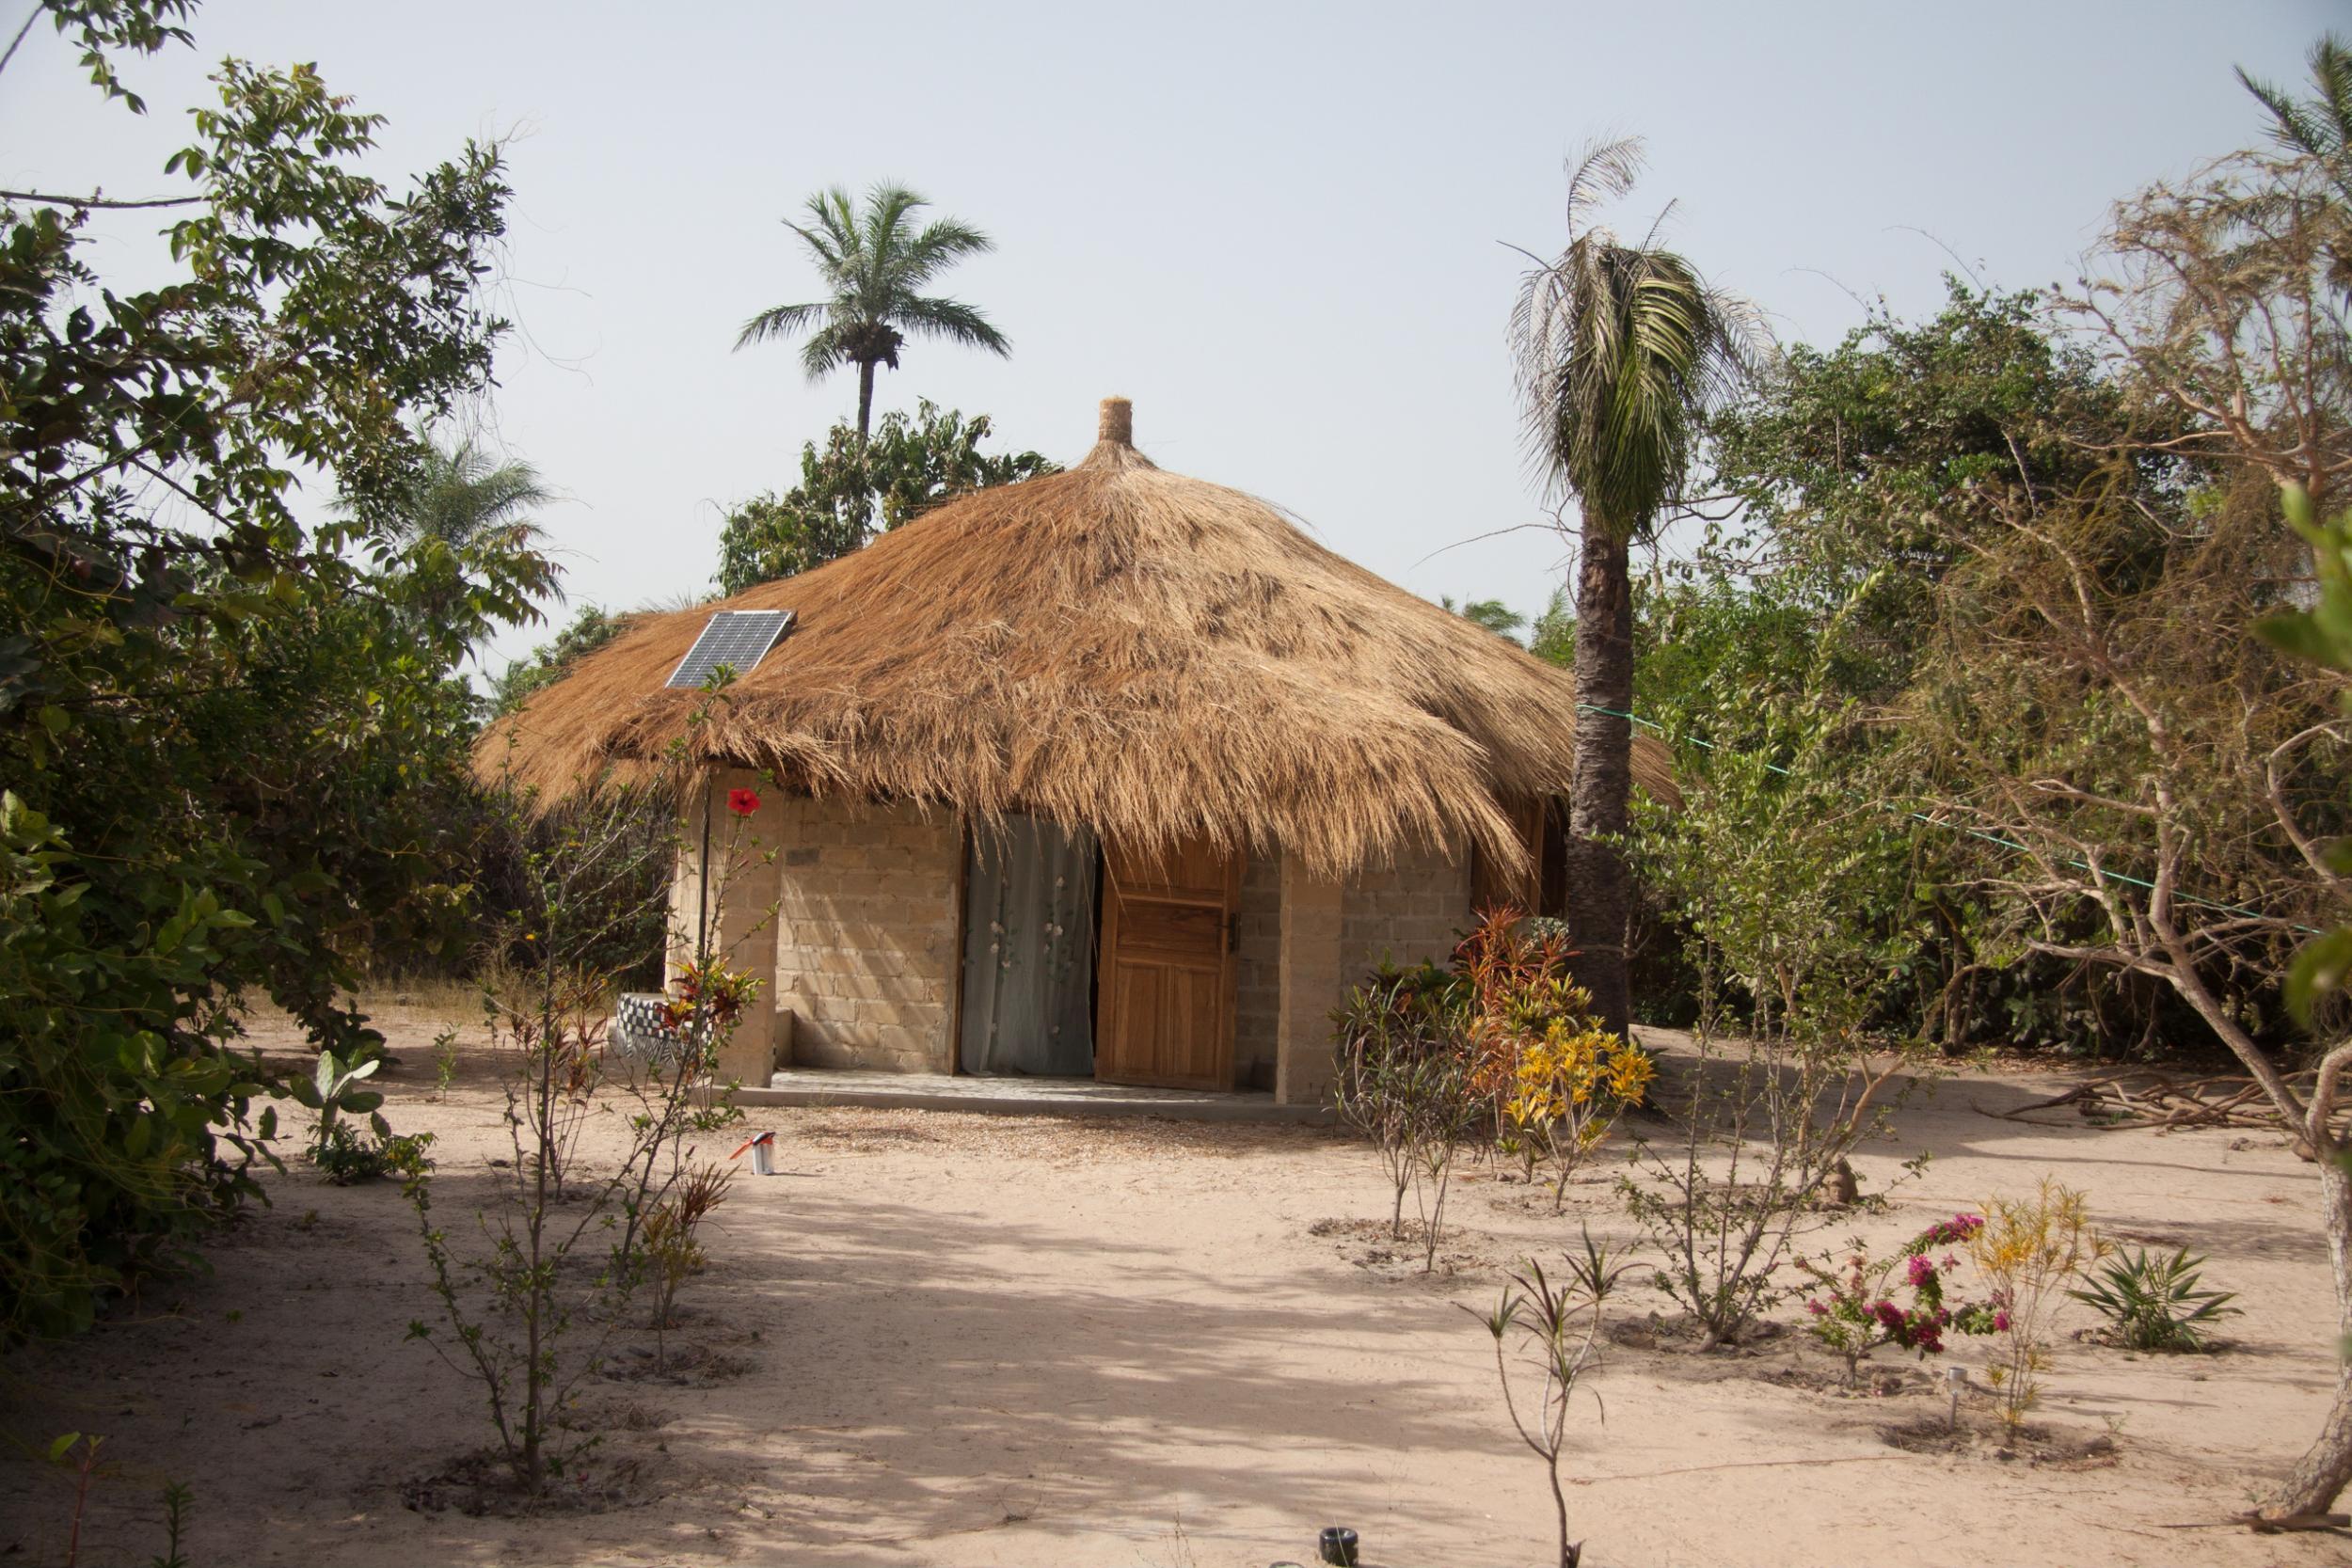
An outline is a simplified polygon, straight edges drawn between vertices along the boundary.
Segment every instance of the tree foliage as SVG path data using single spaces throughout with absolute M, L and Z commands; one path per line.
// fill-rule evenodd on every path
M 403 507 L 431 457 L 419 431 L 485 387 L 502 324 L 479 304 L 508 198 L 497 150 L 475 145 L 397 190 L 360 170 L 379 126 L 301 66 L 278 71 L 230 59 L 167 171 L 189 185 L 167 233 L 177 276 L 152 290 L 116 291 L 94 270 L 87 198 L 24 197 L 0 208 L 0 772 L 8 782 L 0 848 L 0 1335 L 68 1331 L 88 1322 L 104 1291 L 183 1241 L 205 1216 L 247 1196 L 275 1123 L 255 1099 L 278 1087 L 230 1051 L 241 1007 L 265 993 L 347 1061 L 378 1043 L 342 996 L 357 958 L 454 940 L 463 889 L 453 882 L 471 699 L 452 674 L 468 645 L 494 622 L 523 618 L 552 579 L 546 561 L 507 536 L 424 547 L 405 530 Z M 50 6 L 103 90 L 138 111 L 117 62 L 184 40 L 185 5 L 127 1 Z M 324 474 L 346 504 L 313 525 L 296 511 L 302 483 Z
M 536 646 L 527 658 L 510 660 L 504 671 L 492 678 L 488 705 L 491 718 L 504 718 L 520 708 L 530 696 L 562 676 L 577 659 L 609 642 L 629 626 L 633 616 L 613 613 L 594 603 L 581 606 L 550 642 Z
M 730 511 L 722 535 L 719 583 L 730 595 L 760 582 L 807 570 L 862 547 L 878 531 L 896 528 L 948 499 L 972 490 L 1057 472 L 1059 467 L 1033 451 L 990 454 L 979 450 L 993 429 L 990 417 L 940 409 L 926 399 L 913 417 L 893 410 L 867 440 L 844 424 L 833 428 L 821 451 L 814 442 L 803 445 L 801 483 L 784 494 L 764 493 Z

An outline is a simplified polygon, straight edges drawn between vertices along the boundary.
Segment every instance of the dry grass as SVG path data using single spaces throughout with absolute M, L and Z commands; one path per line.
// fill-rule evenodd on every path
M 1571 775 L 1575 714 L 1572 678 L 1505 641 L 1340 558 L 1271 506 L 1239 492 L 1159 470 L 1106 419 L 1104 438 L 1071 471 L 964 496 L 839 561 L 707 607 L 644 617 L 485 737 L 476 766 L 487 779 L 508 773 L 552 802 L 608 767 L 641 769 L 683 735 L 698 763 L 767 768 L 790 788 L 964 810 L 986 821 L 1017 810 L 1083 826 L 1149 853 L 1200 834 L 1227 848 L 1282 849 L 1321 874 L 1341 875 L 1416 844 L 1472 840 L 1515 872 L 1527 864 L 1510 804 L 1564 792 Z M 715 609 L 792 609 L 797 628 L 694 723 L 706 698 L 662 686 Z M 1672 790 L 1662 748 L 1638 743 L 1634 776 L 1646 789 Z

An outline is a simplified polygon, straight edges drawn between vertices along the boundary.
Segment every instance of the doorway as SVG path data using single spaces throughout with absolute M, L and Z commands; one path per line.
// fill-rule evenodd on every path
M 959 1070 L 975 1074 L 1089 1077 L 1094 1073 L 1093 1001 L 1098 845 L 1091 832 L 1067 830 L 1042 818 L 1014 815 L 994 825 L 975 825 L 967 849 L 962 994 L 960 1025 Z
M 1098 993 L 1096 1077 L 1124 1085 L 1232 1090 L 1241 854 L 1195 839 L 1155 854 L 1136 854 L 1112 843 L 1104 855 L 1103 929 Z

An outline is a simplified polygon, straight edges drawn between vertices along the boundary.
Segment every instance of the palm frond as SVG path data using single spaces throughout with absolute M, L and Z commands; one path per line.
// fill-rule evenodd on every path
M 801 357 L 803 370 L 808 380 L 813 383 L 821 379 L 833 371 L 854 362 L 849 340 L 851 323 L 829 313 L 826 325 L 811 335 L 803 346 Z
M 894 319 L 914 335 L 933 337 L 984 348 L 1004 357 L 1010 353 L 1009 341 L 975 308 L 950 298 L 920 296 L 902 302 Z
M 908 244 L 908 216 L 928 204 L 922 197 L 904 186 L 878 182 L 867 194 L 863 240 L 869 277 L 883 277 L 900 269 L 900 255 Z
M 924 228 L 905 247 L 904 272 L 910 285 L 918 287 L 953 262 L 970 255 L 988 253 L 995 247 L 992 238 L 975 226 L 950 217 L 934 221 Z
M 2321 159 L 2340 157 L 2352 143 L 2352 49 L 2331 33 L 2314 45 L 2308 61 L 2317 96 L 2299 103 L 2277 86 L 2253 77 L 2242 66 L 2235 71 L 2241 83 L 2272 116 L 2271 136 L 2285 149 Z
M 537 529 L 516 515 L 549 504 L 555 498 L 532 465 L 520 460 L 498 460 L 469 436 L 449 447 L 434 442 L 409 488 L 403 519 L 403 531 L 411 541 L 435 540 L 455 550 L 487 539 L 503 531 L 519 540 L 537 536 Z
M 1703 418 L 1772 357 L 1771 338 L 1760 311 L 1745 301 L 1709 287 L 1685 259 L 1656 245 L 1663 213 L 1641 245 L 1629 245 L 1598 224 L 1572 227 L 1566 249 L 1527 273 L 1511 312 L 1509 333 L 1529 461 L 1553 491 L 1575 496 L 1588 528 L 1640 531 L 1679 493 L 1692 463 Z M 1624 195 L 1641 167 L 1639 142 L 1619 139 L 1589 149 L 1571 175 L 1568 209 L 1575 219 L 1601 197 Z
M 772 339 L 795 334 L 825 319 L 831 307 L 820 302 L 773 307 L 758 313 L 744 325 L 734 346 L 739 351 L 747 346 Z
M 1571 168 L 1565 209 L 1568 229 L 1573 234 L 1579 229 L 1582 209 L 1596 202 L 1628 195 L 1645 165 L 1645 143 L 1639 136 L 1598 139 L 1587 144 Z

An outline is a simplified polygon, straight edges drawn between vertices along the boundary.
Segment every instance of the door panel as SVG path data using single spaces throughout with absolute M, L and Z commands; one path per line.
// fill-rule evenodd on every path
M 1105 1082 L 1227 1090 L 1232 1083 L 1233 938 L 1241 874 L 1241 858 L 1197 840 L 1152 857 L 1106 844 L 1095 1075 Z

